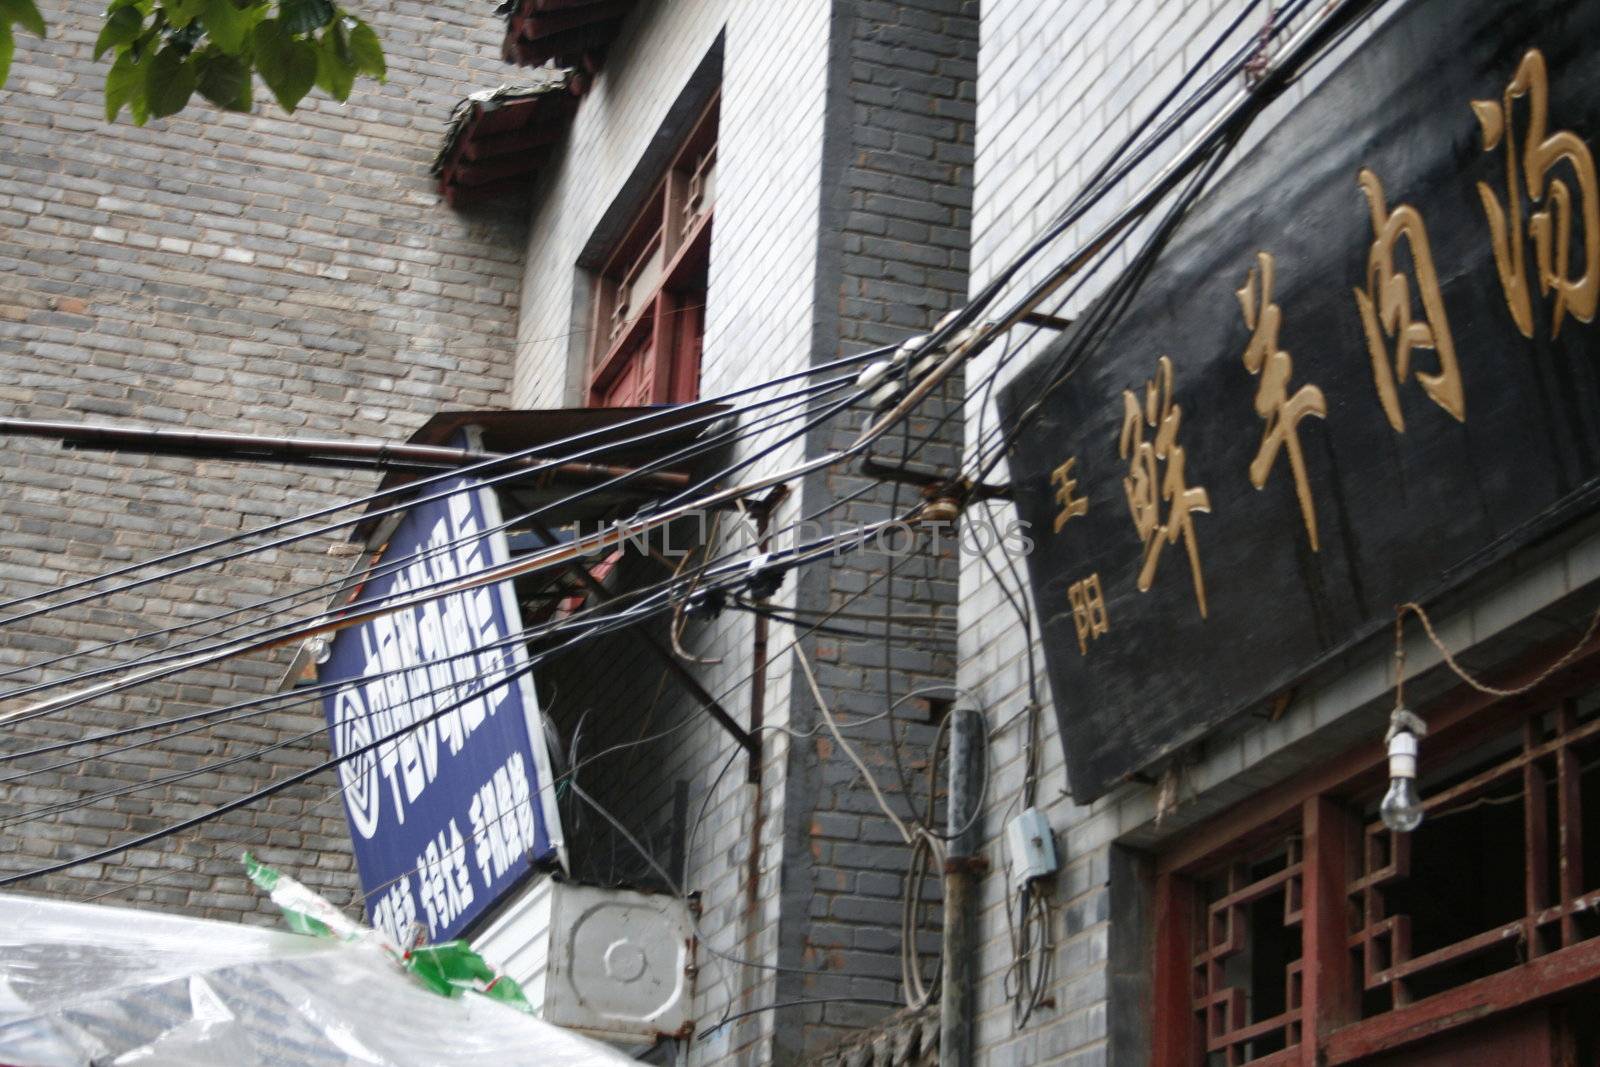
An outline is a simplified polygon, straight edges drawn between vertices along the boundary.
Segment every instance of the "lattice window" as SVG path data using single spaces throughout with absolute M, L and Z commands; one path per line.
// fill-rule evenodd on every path
M 1357 918 L 1351 944 L 1361 959 L 1364 1016 L 1372 1016 L 1510 968 L 1600 934 L 1596 863 L 1585 851 L 1584 825 L 1600 800 L 1595 764 L 1600 754 L 1600 723 L 1592 696 L 1584 703 L 1568 699 L 1552 710 L 1533 714 L 1492 742 L 1422 777 L 1426 819 L 1414 834 L 1392 834 L 1374 819 L 1364 829 L 1361 868 L 1349 887 Z
M 1152 1063 L 1157 1067 L 1274 1067 L 1285 1065 L 1502 1063 L 1476 1054 L 1494 1034 L 1524 1028 L 1524 1047 L 1578 1050 L 1566 1059 L 1533 1057 L 1526 1062 L 1600 1063 L 1600 688 L 1599 649 L 1537 692 L 1497 704 L 1474 694 L 1425 713 L 1432 728 L 1422 748 L 1420 785 L 1427 815 L 1417 832 L 1393 835 L 1377 819 L 1377 802 L 1386 783 L 1379 739 L 1302 774 L 1182 838 L 1156 859 L 1157 883 Z
M 595 406 L 628 406 L 692 401 L 697 398 L 711 232 L 716 184 L 718 104 L 714 99 L 686 138 L 658 184 L 645 199 L 597 276 L 592 310 L 588 402 Z
M 1227 864 L 1224 868 L 1198 880 L 1201 903 L 1193 968 L 1195 995 L 1193 1008 L 1204 1035 L 1207 1067 L 1235 1067 L 1299 1045 L 1301 1034 L 1301 974 L 1302 866 L 1297 831 L 1265 850 Z

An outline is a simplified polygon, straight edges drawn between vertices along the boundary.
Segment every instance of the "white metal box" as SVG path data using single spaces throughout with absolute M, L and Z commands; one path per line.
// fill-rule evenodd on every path
M 685 902 L 667 895 L 571 884 L 544 877 L 521 892 L 471 943 L 488 962 L 517 981 L 543 1020 L 621 1044 L 649 1043 L 659 1035 L 678 1034 L 691 1020 L 694 930 Z
M 1030 807 L 1025 809 L 1008 823 L 1005 831 L 1014 884 L 1019 887 L 1033 880 L 1054 874 L 1058 867 L 1052 830 L 1045 815 L 1038 808 Z

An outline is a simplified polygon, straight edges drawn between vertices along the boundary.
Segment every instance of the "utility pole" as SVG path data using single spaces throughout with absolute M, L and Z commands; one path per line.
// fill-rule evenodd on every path
M 981 711 L 962 708 L 958 705 L 952 722 L 949 761 L 948 824 L 955 835 L 949 842 L 944 871 L 944 906 L 943 911 L 940 1067 L 970 1067 L 974 1060 L 974 995 L 977 939 L 976 932 L 977 880 L 985 865 L 978 851 L 981 840 L 981 797 L 978 788 L 982 778 L 982 760 L 986 758 L 985 743 L 981 735 L 987 724 Z

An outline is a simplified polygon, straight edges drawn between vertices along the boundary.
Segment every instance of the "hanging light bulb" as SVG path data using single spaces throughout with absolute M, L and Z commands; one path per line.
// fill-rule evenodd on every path
M 1424 811 L 1416 783 L 1418 736 L 1409 729 L 1391 730 L 1388 741 L 1388 753 L 1390 785 L 1380 804 L 1380 816 L 1385 826 L 1392 831 L 1406 833 L 1414 831 L 1422 823 Z

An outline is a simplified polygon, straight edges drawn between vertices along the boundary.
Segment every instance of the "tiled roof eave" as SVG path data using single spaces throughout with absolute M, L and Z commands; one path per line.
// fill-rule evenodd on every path
M 546 159 L 549 147 L 562 140 L 576 107 L 578 82 L 571 71 L 542 68 L 536 80 L 477 92 L 462 100 L 454 110 L 430 172 L 438 179 L 440 193 L 452 204 L 498 196 L 524 182 Z
M 507 62 L 535 67 L 547 63 L 589 71 L 597 69 L 607 48 L 620 29 L 623 19 L 634 5 L 634 0 L 507 0 L 498 10 L 506 18 L 506 32 L 502 52 Z

